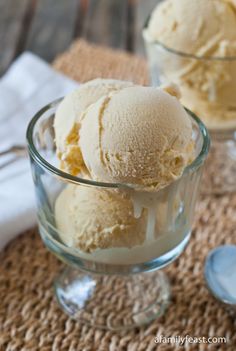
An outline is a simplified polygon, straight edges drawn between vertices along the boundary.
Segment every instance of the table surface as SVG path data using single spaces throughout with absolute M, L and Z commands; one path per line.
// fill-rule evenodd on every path
M 50 62 L 60 53 L 66 50 L 75 38 L 82 37 L 87 40 L 95 43 L 125 50 L 143 55 L 144 49 L 141 31 L 146 18 L 159 0 L 55 0 L 0 0 L 0 76 L 4 73 L 10 64 L 22 51 L 27 50 L 31 51 Z

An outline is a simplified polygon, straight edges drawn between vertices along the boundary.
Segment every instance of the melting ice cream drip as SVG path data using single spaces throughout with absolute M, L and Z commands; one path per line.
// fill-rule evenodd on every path
M 146 236 L 146 240 L 149 241 L 153 241 L 155 238 L 155 231 L 156 223 L 157 215 L 156 217 L 157 211 L 157 205 L 159 200 L 158 200 L 156 192 L 155 193 L 151 193 L 147 191 L 140 191 L 134 190 L 131 194 L 131 198 L 133 203 L 134 213 L 134 217 L 139 219 L 143 211 L 143 209 L 147 209 L 148 213 L 147 219 Z
M 156 217 L 156 206 L 152 206 L 154 207 L 149 207 L 148 210 L 147 224 L 146 233 L 146 240 L 149 241 L 153 240 L 155 239 L 155 235 Z
M 167 220 L 170 227 L 172 228 L 174 227 L 175 217 L 175 202 L 177 186 L 176 184 L 172 184 L 172 185 L 169 191 L 167 203 L 168 203 L 167 212 L 166 220 Z
M 135 197 L 132 198 L 134 212 L 134 216 L 136 219 L 140 218 L 143 210 L 142 204 L 138 201 L 135 200 Z

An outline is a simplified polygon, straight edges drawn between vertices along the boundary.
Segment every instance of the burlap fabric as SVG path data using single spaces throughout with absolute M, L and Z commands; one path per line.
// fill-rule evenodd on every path
M 205 285 L 203 277 L 203 267 L 205 259 L 209 250 L 220 244 L 229 243 L 236 243 L 236 195 L 231 195 L 219 197 L 202 197 L 198 204 L 194 229 L 190 243 L 182 256 L 166 269 L 171 281 L 173 294 L 172 303 L 165 316 L 146 327 L 122 333 L 115 333 L 107 331 L 96 330 L 80 324 L 68 318 L 59 308 L 55 300 L 52 286 L 54 277 L 62 265 L 43 245 L 36 229 L 25 233 L 9 244 L 5 251 L 0 254 L 0 350 L 12 351 L 21 350 L 27 351 L 36 350 L 47 351 L 51 350 L 68 351 L 80 350 L 87 351 L 146 350 L 221 350 L 236 351 L 236 318 L 232 317 L 228 311 L 211 296 Z M 146 64 L 143 60 L 127 54 L 89 45 L 83 41 L 77 41 L 70 50 L 57 59 L 53 65 L 56 69 L 81 82 L 97 77 L 113 77 L 133 80 L 140 83 L 144 83 L 148 81 Z M 222 336 L 227 337 L 227 344 L 186 344 L 183 348 L 177 344 L 155 343 L 154 338 L 159 335 L 183 337 L 187 334 L 194 337 Z

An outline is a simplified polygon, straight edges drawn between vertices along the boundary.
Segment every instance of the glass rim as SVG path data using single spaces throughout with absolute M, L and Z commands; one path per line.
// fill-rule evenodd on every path
M 138 184 L 134 184 L 101 182 L 79 177 L 70 174 L 63 171 L 49 163 L 38 151 L 34 143 L 33 138 L 34 127 L 43 114 L 52 108 L 54 108 L 61 102 L 63 98 L 59 98 L 48 104 L 39 110 L 33 117 L 29 123 L 27 128 L 26 135 L 27 144 L 29 152 L 31 156 L 43 169 L 64 181 L 69 182 L 75 184 L 81 184 L 107 188 L 122 188 L 137 189 Z M 185 167 L 182 175 L 173 182 L 177 181 L 184 175 L 194 171 L 203 163 L 208 153 L 210 145 L 210 137 L 207 129 L 201 120 L 191 111 L 184 107 L 185 110 L 195 122 L 197 125 L 201 134 L 203 141 L 201 150 L 192 162 L 192 163 Z M 147 189 L 144 186 L 143 190 Z
M 166 51 L 167 51 L 177 56 L 194 59 L 196 60 L 209 61 L 216 61 L 229 62 L 236 61 L 236 56 L 212 56 L 196 55 L 184 52 L 180 50 L 176 50 L 166 45 L 160 41 L 156 39 L 149 42 L 151 45 L 159 46 L 160 47 Z M 147 38 L 145 36 L 145 32 L 147 29 L 150 21 L 151 15 L 151 13 L 150 13 L 144 24 L 142 32 L 143 36 L 145 42 L 148 42 Z

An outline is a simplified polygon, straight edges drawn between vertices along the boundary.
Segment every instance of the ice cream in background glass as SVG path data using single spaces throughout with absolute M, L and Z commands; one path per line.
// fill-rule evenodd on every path
M 235 139 L 236 119 L 236 100 L 235 96 L 236 88 L 236 4 L 234 0 L 164 0 L 159 2 L 151 14 L 143 31 L 144 41 L 145 41 L 153 86 L 171 82 L 178 84 L 182 95 L 181 102 L 200 117 L 209 129 L 213 140 L 212 147 L 203 180 L 203 187 L 205 192 L 222 193 L 236 189 L 235 175 L 236 167 L 236 143 Z
M 193 114 L 182 107 L 179 101 L 179 91 L 175 85 L 158 88 L 137 86 L 129 82 L 106 79 L 97 79 L 81 85 L 78 89 L 59 101 L 53 103 L 41 110 L 33 119 L 28 129 L 27 135 L 38 204 L 38 213 L 40 233 L 47 247 L 70 266 L 56 281 L 56 294 L 59 302 L 64 310 L 75 319 L 100 327 L 116 330 L 133 327 L 147 323 L 162 314 L 169 303 L 170 291 L 167 277 L 159 269 L 176 259 L 183 250 L 189 240 L 202 166 L 208 151 L 209 141 L 205 127 Z M 120 303 L 112 307 L 115 312 L 111 315 L 110 299 L 105 297 L 98 303 L 94 302 L 99 294 L 97 290 L 104 288 L 109 295 L 108 284 L 115 297 L 123 286 L 123 304 L 120 311 Z M 97 316 L 109 314 L 102 319 Z

